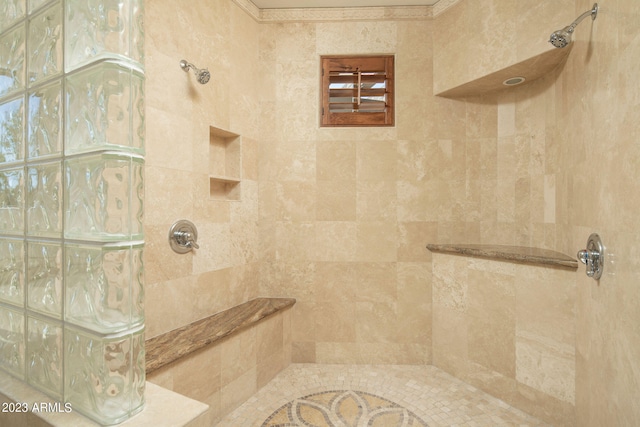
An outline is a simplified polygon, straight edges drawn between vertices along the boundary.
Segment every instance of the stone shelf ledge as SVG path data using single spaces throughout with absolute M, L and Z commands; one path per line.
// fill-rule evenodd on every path
M 428 244 L 427 248 L 432 252 L 453 254 L 504 261 L 508 261 L 533 265 L 552 267 L 557 267 L 577 270 L 578 266 L 577 259 L 561 253 L 549 250 L 530 247 L 498 245 L 464 244 Z
M 146 364 L 146 373 L 148 374 L 176 360 L 224 338 L 239 330 L 250 326 L 270 315 L 293 306 L 297 300 L 291 298 L 257 298 L 182 327 L 145 340 Z
M 505 80 L 516 77 L 524 77 L 525 81 L 523 85 L 534 81 L 548 74 L 561 64 L 565 62 L 573 46 L 573 42 L 563 49 L 553 48 L 548 50 L 538 55 L 476 79 L 453 88 L 443 90 L 436 94 L 438 96 L 452 98 L 459 98 L 471 96 L 476 96 L 489 93 L 493 93 L 510 87 L 503 84 Z

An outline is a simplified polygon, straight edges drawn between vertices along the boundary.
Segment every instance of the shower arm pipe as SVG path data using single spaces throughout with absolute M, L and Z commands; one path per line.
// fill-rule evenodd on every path
M 193 64 L 185 60 L 181 60 L 180 63 L 181 68 L 186 72 L 190 69 L 196 72 L 200 70 Z
M 598 6 L 596 2 L 592 8 L 592 9 L 587 11 L 582 14 L 569 25 L 566 29 L 567 32 L 572 33 L 580 22 L 586 18 L 587 16 L 591 16 L 593 21 L 594 19 L 595 21 L 598 10 Z

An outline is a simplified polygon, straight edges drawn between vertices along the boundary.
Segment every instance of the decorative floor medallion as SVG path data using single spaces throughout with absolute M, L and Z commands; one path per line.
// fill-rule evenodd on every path
M 278 409 L 265 420 L 261 427 L 428 427 L 426 422 L 417 417 L 414 413 L 394 402 L 376 395 L 356 390 L 335 390 L 316 393 L 292 400 Z

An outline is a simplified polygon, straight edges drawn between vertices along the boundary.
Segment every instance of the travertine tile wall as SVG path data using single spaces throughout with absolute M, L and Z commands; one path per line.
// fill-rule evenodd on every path
M 154 335 L 258 295 L 296 297 L 299 301 L 291 312 L 294 361 L 431 363 L 431 255 L 423 248 L 428 241 L 521 244 L 554 249 L 571 255 L 583 247 L 590 232 L 600 231 L 608 250 L 607 272 L 599 284 L 576 272 L 576 425 L 632 425 L 640 416 L 637 362 L 640 358 L 640 299 L 638 291 L 638 211 L 640 93 L 635 78 L 640 56 L 639 18 L 635 0 L 602 1 L 597 21 L 584 20 L 574 35 L 576 42 L 565 66 L 539 81 L 507 92 L 462 101 L 433 97 L 432 62 L 443 59 L 442 45 L 459 65 L 445 72 L 481 69 L 464 44 L 450 46 L 453 31 L 483 52 L 493 44 L 487 35 L 516 39 L 516 50 L 494 49 L 509 54 L 482 64 L 524 58 L 552 33 L 592 6 L 591 0 L 569 0 L 552 6 L 526 1 L 533 8 L 513 9 L 509 0 L 495 0 L 472 26 L 452 15 L 459 4 L 431 21 L 368 21 L 258 24 L 228 0 L 189 4 L 189 8 L 163 1 L 147 4 L 147 152 L 147 331 Z M 344 53 L 395 53 L 397 62 L 398 114 L 395 128 L 361 129 L 322 129 L 318 127 L 318 55 Z M 206 148 L 209 124 L 243 135 L 243 201 L 237 204 L 207 201 Z M 165 236 L 172 221 L 186 216 L 199 226 L 202 251 L 194 256 L 176 257 L 168 248 Z M 176 64 L 183 57 L 214 72 L 208 86 L 198 86 Z M 516 25 L 509 21 L 515 13 L 520 16 Z M 450 18 L 459 25 L 440 25 Z
M 146 2 L 145 14 L 147 65 L 152 71 L 146 86 L 148 148 L 145 228 L 148 238 L 145 252 L 147 337 L 152 337 L 247 301 L 257 296 L 259 287 L 260 237 L 258 209 L 258 142 L 260 138 L 262 75 L 259 65 L 260 53 L 259 24 L 230 0 L 219 0 L 188 3 L 154 0 Z M 208 404 L 210 409 L 194 425 L 211 426 L 245 400 L 291 362 L 290 315 L 288 311 L 274 316 L 217 344 L 206 348 L 151 374 L 148 381 Z M 241 201 L 216 201 L 209 198 L 209 146 L 210 126 L 241 135 Z M 170 225 L 178 219 L 188 219 L 197 226 L 199 250 L 179 256 L 170 249 L 167 238 Z M 192 73 L 187 74 L 178 65 L 182 58 L 201 68 L 208 68 L 212 76 L 208 85 L 198 85 Z
M 187 7 L 181 3 L 155 0 L 146 4 L 147 63 L 152 71 L 147 86 L 147 103 L 148 159 L 146 163 L 146 194 L 145 231 L 149 237 L 145 253 L 147 337 L 151 337 L 249 300 L 258 295 L 259 250 L 257 163 L 260 111 L 259 24 L 229 0 L 219 0 L 192 3 Z M 209 198 L 209 126 L 223 129 L 242 136 L 242 201 L 216 201 Z M 171 224 L 178 219 L 188 219 L 197 226 L 199 250 L 179 256 L 170 249 L 167 238 Z M 209 84 L 199 85 L 192 73 L 187 74 L 178 65 L 183 58 L 201 68 L 208 68 L 212 76 Z
M 575 270 L 570 270 L 441 254 L 433 254 L 433 364 L 507 402 L 555 425 L 575 425 L 575 343 L 576 297 Z
M 576 45 L 557 84 L 554 99 L 557 119 L 547 115 L 547 120 L 556 122 L 558 147 L 556 180 L 558 208 L 557 224 L 565 231 L 558 239 L 558 247 L 567 252 L 584 247 L 589 233 L 598 231 L 606 246 L 607 259 L 604 276 L 599 283 L 587 278 L 581 270 L 577 280 L 578 298 L 577 323 L 576 398 L 577 426 L 636 425 L 640 419 L 640 371 L 638 363 L 640 359 L 640 261 L 638 254 L 640 243 L 638 212 L 640 208 L 640 87 L 637 83 L 637 71 L 640 66 L 640 10 L 636 0 L 601 1 L 601 10 L 591 30 L 588 25 L 575 31 Z M 576 2 L 576 12 L 591 8 L 591 2 L 581 0 Z
M 270 84 L 268 95 L 272 109 L 265 111 L 272 123 L 263 133 L 259 155 L 261 241 L 265 248 L 265 260 L 261 274 L 262 294 L 285 295 L 298 299 L 292 313 L 293 360 L 297 362 L 339 363 L 429 363 L 431 350 L 430 255 L 424 247 L 428 241 L 436 239 L 438 210 L 427 211 L 440 161 L 451 162 L 446 150 L 452 142 L 438 142 L 434 134 L 436 106 L 431 95 L 431 21 L 366 21 L 263 24 L 263 62 Z M 396 55 L 396 103 L 399 107 L 394 128 L 343 129 L 319 128 L 320 54 L 380 53 Z
M 574 32 L 575 44 L 566 64 L 541 80 L 498 95 L 495 101 L 482 106 L 475 100 L 467 100 L 466 108 L 486 112 L 496 107 L 497 129 L 497 185 L 493 204 L 480 202 L 480 242 L 525 244 L 554 249 L 571 255 L 585 246 L 589 233 L 598 232 L 605 241 L 607 258 L 604 277 L 598 282 L 587 278 L 582 267 L 574 276 L 576 292 L 575 424 L 580 426 L 635 425 L 640 418 L 640 374 L 636 362 L 640 354 L 640 293 L 637 289 L 639 265 L 637 250 L 640 244 L 636 214 L 638 207 L 640 112 L 637 107 L 640 96 L 635 77 L 640 61 L 640 25 L 638 6 L 633 0 L 599 2 L 600 11 L 595 21 L 585 20 Z M 530 42 L 536 44 L 549 33 L 568 24 L 577 16 L 592 7 L 593 2 L 580 0 L 567 3 L 568 21 L 558 6 L 558 14 L 535 24 L 545 33 Z M 463 1 L 435 21 L 442 31 L 446 20 L 463 20 L 472 2 Z M 434 34 L 434 60 L 438 61 L 453 52 L 442 53 L 437 48 L 453 34 L 437 30 Z M 456 24 L 455 33 L 467 41 L 477 36 L 470 28 Z M 480 127 L 482 122 L 467 114 L 467 130 Z M 499 218 L 495 233 L 482 221 L 488 218 Z M 482 141 L 482 150 L 491 150 L 492 140 Z M 465 64 L 471 57 L 464 54 L 455 58 Z M 480 170 L 489 171 L 494 163 L 483 163 Z M 507 0 L 494 1 L 500 11 Z M 538 314 L 547 317 L 545 309 Z
M 554 149 L 553 139 L 546 138 L 545 108 L 518 103 L 514 91 L 463 100 L 432 97 L 432 64 L 431 31 L 435 21 L 396 21 L 264 24 L 264 38 L 271 41 L 265 48 L 265 69 L 278 70 L 272 87 L 273 123 L 260 146 L 260 191 L 262 242 L 267 250 L 261 281 L 263 293 L 296 297 L 299 301 L 294 308 L 293 359 L 306 362 L 423 363 L 431 361 L 431 258 L 424 245 L 429 242 L 472 242 L 531 245 L 552 248 L 555 243 L 555 181 L 547 176 L 546 151 Z M 319 128 L 317 107 L 319 74 L 318 57 L 323 54 L 355 53 L 395 53 L 399 109 L 396 128 L 352 129 Z M 535 116 L 531 123 L 518 129 L 521 108 Z M 529 90 L 536 94 L 544 91 L 549 82 Z

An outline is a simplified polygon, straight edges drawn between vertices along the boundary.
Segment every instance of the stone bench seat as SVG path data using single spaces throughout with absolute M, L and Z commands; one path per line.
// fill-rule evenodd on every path
M 145 340 L 146 360 L 146 373 L 148 374 L 162 367 L 226 337 L 242 329 L 250 326 L 275 313 L 293 306 L 297 300 L 291 298 L 257 298 L 176 329 Z

